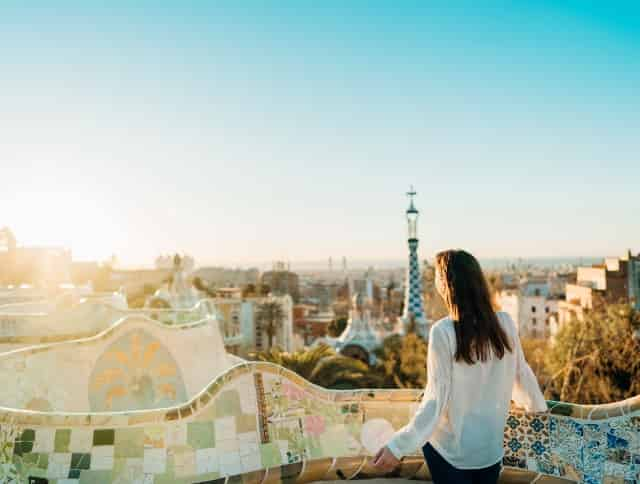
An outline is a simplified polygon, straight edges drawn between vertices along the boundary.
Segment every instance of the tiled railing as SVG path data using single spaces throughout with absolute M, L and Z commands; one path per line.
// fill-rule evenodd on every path
M 197 322 L 211 315 L 217 318 L 216 306 L 218 299 L 202 299 L 191 308 L 183 309 L 148 308 L 136 309 L 122 309 L 103 302 L 85 301 L 60 312 L 44 313 L 8 312 L 9 306 L 0 307 L 0 353 L 6 351 L 34 345 L 75 340 L 95 335 L 111 326 L 123 318 L 134 316 L 145 316 L 167 325 L 183 325 Z M 219 318 L 223 339 L 227 345 L 239 345 L 245 340 L 241 333 L 230 331 L 225 325 L 231 326 L 230 322 Z
M 247 484 L 336 480 L 377 476 L 369 462 L 370 456 L 393 431 L 408 421 L 420 398 L 420 391 L 391 390 L 329 391 L 313 385 L 286 369 L 264 362 L 246 362 L 235 366 L 215 379 L 205 390 L 180 407 L 117 413 L 50 413 L 0 409 L 0 482 L 66 483 L 167 483 L 242 482 Z M 640 396 L 617 404 L 597 406 L 580 406 L 551 402 L 546 414 L 528 415 L 514 409 L 509 417 L 505 431 L 504 482 L 538 482 L 635 483 L 640 477 Z M 420 454 L 405 458 L 392 475 L 428 479 L 428 471 Z

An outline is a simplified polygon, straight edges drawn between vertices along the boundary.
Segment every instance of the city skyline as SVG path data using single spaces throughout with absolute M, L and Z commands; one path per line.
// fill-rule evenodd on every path
M 617 255 L 640 246 L 640 229 L 633 216 L 640 212 L 638 146 L 640 99 L 635 89 L 640 80 L 640 26 L 637 6 L 626 2 L 613 6 L 539 2 L 508 7 L 495 3 L 450 6 L 434 3 L 393 8 L 388 4 L 352 3 L 253 5 L 141 2 L 135 7 L 108 8 L 69 2 L 50 7 L 0 6 L 1 99 L 0 124 L 4 184 L 0 193 L 0 226 L 9 225 L 21 244 L 69 246 L 77 259 L 105 259 L 115 253 L 124 265 L 149 264 L 158 253 L 187 252 L 201 265 L 225 262 L 249 264 L 272 260 L 305 261 L 336 257 L 404 260 L 406 251 L 405 190 L 413 183 L 418 191 L 420 259 L 431 258 L 438 249 L 464 247 L 482 258 L 504 257 Z

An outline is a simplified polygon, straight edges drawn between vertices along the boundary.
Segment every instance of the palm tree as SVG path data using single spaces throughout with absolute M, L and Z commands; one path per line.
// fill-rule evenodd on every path
M 253 359 L 275 363 L 288 369 L 298 374 L 310 382 L 326 388 L 379 388 L 383 380 L 375 373 L 371 372 L 369 367 L 361 361 L 338 354 L 330 347 L 326 345 L 320 345 L 315 347 L 290 353 L 274 348 L 264 352 L 260 352 L 250 355 Z
M 259 331 L 263 329 L 267 333 L 268 343 L 268 348 L 271 349 L 273 345 L 273 341 L 276 333 L 281 327 L 285 318 L 284 312 L 280 303 L 273 300 L 268 300 L 258 305 L 256 317 L 257 328 Z

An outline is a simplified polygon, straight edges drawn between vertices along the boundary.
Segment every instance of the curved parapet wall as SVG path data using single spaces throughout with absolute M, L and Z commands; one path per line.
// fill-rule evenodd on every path
M 75 414 L 0 410 L 0 467 L 7 481 L 27 482 L 30 477 L 43 479 L 30 482 L 131 483 L 189 483 L 200 482 L 286 483 L 373 477 L 378 474 L 369 464 L 370 457 L 392 432 L 407 422 L 418 404 L 421 392 L 404 390 L 329 391 L 313 385 L 285 369 L 268 363 L 248 362 L 232 367 L 184 405 L 165 409 L 131 412 Z M 627 483 L 638 482 L 640 470 L 640 397 L 609 406 L 587 407 L 550 403 L 550 412 L 540 415 L 526 415 L 516 410 L 510 414 L 505 431 L 505 450 L 503 482 L 552 482 Z M 428 479 L 428 471 L 420 455 L 407 456 L 392 475 Z
M 89 298 L 67 307 L 48 301 L 0 306 L 0 353 L 39 344 L 68 341 L 90 337 L 108 328 L 122 318 L 133 316 L 145 316 L 167 325 L 189 324 L 201 320 L 210 315 L 216 315 L 216 300 L 205 299 L 188 309 L 123 309 L 102 300 Z
M 226 370 L 234 364 L 225 351 L 220 331 L 214 319 L 178 326 L 167 326 L 142 316 L 128 316 L 94 337 L 71 341 L 37 346 L 0 354 L 0 406 L 33 410 L 79 412 L 129 410 L 166 407 L 187 401 L 189 397 L 200 391 L 210 380 L 210 376 Z

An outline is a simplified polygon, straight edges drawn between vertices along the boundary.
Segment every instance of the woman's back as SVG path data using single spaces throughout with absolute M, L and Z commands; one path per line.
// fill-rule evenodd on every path
M 446 339 L 451 365 L 451 386 L 445 410 L 430 440 L 432 444 L 450 464 L 459 468 L 482 468 L 494 464 L 503 457 L 503 434 L 505 422 L 509 409 L 518 366 L 519 341 L 514 323 L 506 313 L 497 313 L 498 320 L 512 343 L 513 351 L 507 351 L 500 360 L 493 354 L 485 361 L 479 361 L 472 365 L 462 361 L 455 361 L 456 337 L 454 323 L 450 318 L 445 318 L 434 325 L 433 331 L 442 332 Z M 538 404 L 542 406 L 544 402 L 541 395 Z
M 515 324 L 506 313 L 495 313 L 489 288 L 479 263 L 471 254 L 462 250 L 448 250 L 436 254 L 435 284 L 447 307 L 450 316 L 435 323 L 430 330 L 427 360 L 427 384 L 422 400 L 411 421 L 395 433 L 375 461 L 379 464 L 385 466 L 422 447 L 426 460 L 437 470 L 438 478 L 434 482 L 449 482 L 454 478 L 461 482 L 474 481 L 476 473 L 485 482 L 497 482 L 499 466 L 503 456 L 503 433 L 511 399 L 528 411 L 545 411 L 546 404 L 533 373 L 525 361 Z

